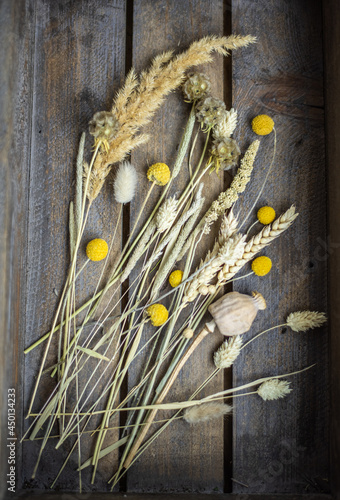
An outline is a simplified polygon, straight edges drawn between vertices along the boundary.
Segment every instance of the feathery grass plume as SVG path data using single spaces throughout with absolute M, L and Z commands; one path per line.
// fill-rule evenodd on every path
M 95 163 L 90 174 L 89 182 L 87 191 L 86 195 L 89 201 L 92 202 L 96 199 L 100 192 L 107 176 L 110 170 L 109 168 L 103 169 L 98 169 Z M 85 188 L 85 183 L 88 175 L 89 167 L 88 163 L 84 163 L 83 176 L 84 186 Z
M 156 229 L 156 225 L 153 219 L 146 229 L 143 235 L 137 245 L 128 262 L 120 279 L 121 282 L 125 281 L 128 277 L 138 261 L 143 254 L 145 250 L 146 246 Z
M 226 340 L 214 354 L 214 362 L 215 366 L 219 369 L 223 369 L 228 368 L 232 365 L 238 356 L 242 345 L 242 339 L 241 335 L 236 335 Z
M 289 315 L 286 320 L 287 325 L 295 332 L 304 332 L 310 329 L 316 328 L 321 326 L 327 321 L 327 317 L 325 313 L 321 312 L 314 311 L 310 311 L 300 311 L 294 312 Z
M 141 128 L 150 122 L 152 116 L 162 103 L 167 94 L 179 86 L 184 81 L 186 70 L 190 67 L 199 65 L 212 61 L 212 51 L 224 55 L 229 55 L 228 51 L 249 45 L 255 42 L 256 38 L 251 36 L 244 36 L 232 35 L 228 37 L 207 36 L 191 44 L 188 50 L 174 57 L 172 52 L 168 52 L 158 55 L 154 60 L 149 70 L 142 73 L 138 84 L 134 71 L 130 72 L 126 83 L 117 96 L 112 107 L 112 114 L 117 117 L 120 128 L 113 140 L 109 144 L 109 153 L 100 152 L 94 165 L 100 170 L 106 171 L 109 166 L 123 160 L 127 154 L 138 145 L 147 141 L 147 136 L 136 136 Z
M 178 200 L 174 197 L 170 197 L 162 204 L 157 213 L 155 217 L 156 221 L 157 230 L 160 234 L 164 232 L 171 227 L 177 216 L 177 212 Z
M 236 127 L 237 123 L 237 111 L 232 108 L 228 111 L 227 111 L 225 119 L 220 123 L 219 123 L 213 128 L 212 133 L 214 139 L 221 140 L 228 138 L 232 135 Z
M 274 400 L 282 398 L 289 394 L 292 390 L 290 387 L 290 382 L 283 380 L 275 379 L 271 379 L 261 384 L 257 391 L 258 395 L 264 400 Z
M 232 412 L 232 406 L 223 403 L 214 402 L 210 403 L 205 403 L 187 408 L 184 412 L 183 418 L 187 423 L 191 424 L 195 424 L 208 421 L 219 418 L 224 415 Z
M 135 168 L 130 162 L 126 161 L 119 165 L 114 183 L 114 194 L 115 200 L 119 203 L 123 204 L 131 202 L 134 196 L 137 183 L 137 173 Z
M 282 233 L 287 230 L 299 214 L 295 212 L 295 208 L 293 205 L 270 225 L 266 226 L 256 235 L 247 242 L 244 248 L 243 256 L 233 265 L 229 266 L 227 265 L 223 267 L 218 276 L 219 282 L 219 286 L 221 286 L 234 277 L 235 274 L 260 251 L 268 245 Z

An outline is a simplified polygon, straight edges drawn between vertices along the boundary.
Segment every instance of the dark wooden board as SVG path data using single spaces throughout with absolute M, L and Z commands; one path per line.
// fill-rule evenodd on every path
M 172 493 L 188 492 L 223 492 L 224 484 L 224 456 L 223 425 L 222 421 L 196 429 L 181 421 L 174 421 L 167 429 L 134 465 L 127 477 L 127 491 L 140 492 L 168 492 Z M 155 55 L 170 48 L 180 51 L 188 47 L 192 41 L 208 34 L 223 34 L 223 1 L 183 1 L 169 0 L 165 1 L 138 0 L 134 2 L 133 27 L 133 65 L 140 70 L 147 66 Z M 190 111 L 190 105 L 183 102 L 183 93 L 179 89 L 168 97 L 148 128 L 153 140 L 132 153 L 132 160 L 140 173 L 143 190 L 139 191 L 131 207 L 131 225 L 148 189 L 145 173 L 149 165 L 159 161 L 167 163 L 172 168 L 181 135 Z M 186 399 L 214 369 L 211 354 L 220 342 L 220 338 L 213 336 L 205 340 L 185 366 L 167 397 L 168 401 Z M 212 92 L 218 97 L 223 98 L 223 58 L 215 57 L 214 62 L 199 69 L 209 74 L 213 83 Z M 205 185 L 203 194 L 206 198 L 206 209 L 221 190 L 222 184 L 218 177 L 206 175 L 204 179 Z M 135 385 L 151 349 L 147 349 L 134 363 L 129 372 L 129 389 Z M 181 192 L 188 180 L 188 168 L 186 159 L 171 191 L 171 195 Z M 212 231 L 197 251 L 202 258 L 214 241 L 215 235 Z M 161 188 L 155 189 L 145 210 L 144 219 L 150 213 L 161 192 Z M 223 389 L 223 378 L 219 375 L 214 381 L 213 387 L 218 391 Z M 148 340 L 155 328 L 151 326 L 144 329 L 143 340 Z M 164 413 L 159 413 L 158 419 L 164 418 Z M 206 393 L 212 393 L 210 385 Z M 183 261 L 178 268 L 183 268 Z
M 2 235 L 0 241 L 1 254 L 0 270 L 2 281 L 0 300 L 0 385 L 1 389 L 0 408 L 0 435 L 1 439 L 0 462 L 1 477 L 0 482 L 0 497 L 7 493 L 8 453 L 8 403 L 7 399 L 8 389 L 16 389 L 16 437 L 19 438 L 21 432 L 22 392 L 22 367 L 20 354 L 23 349 L 23 338 L 19 330 L 23 320 L 24 300 L 26 283 L 23 265 L 26 258 L 26 211 L 28 195 L 27 189 L 30 136 L 29 124 L 31 97 L 31 82 L 28 76 L 33 49 L 32 39 L 33 35 L 33 19 L 32 12 L 25 8 L 25 1 L 1 2 L 0 15 L 2 27 L 0 35 L 1 46 L 7 50 L 0 50 L 0 58 L 2 70 L 0 74 L 0 113 L 2 117 L 0 129 L 1 168 L 0 223 Z M 21 447 L 16 445 L 16 469 L 17 477 L 21 476 Z
M 245 335 L 246 340 L 272 325 L 283 323 L 289 312 L 306 309 L 327 311 L 327 267 L 326 192 L 324 146 L 324 123 L 321 4 L 317 1 L 288 1 L 284 2 L 236 0 L 232 6 L 232 30 L 241 34 L 250 33 L 258 37 L 258 43 L 246 51 L 233 55 L 233 104 L 240 111 L 237 136 L 243 150 L 255 137 L 250 128 L 251 119 L 259 113 L 269 114 L 274 119 L 277 132 L 277 154 L 273 169 L 265 189 L 255 208 L 269 204 L 280 214 L 294 203 L 300 215 L 292 227 L 274 243 L 261 253 L 271 257 L 274 265 L 270 274 L 263 278 L 254 276 L 235 284 L 235 289 L 244 292 L 257 290 L 263 294 L 268 304 L 268 309 L 259 315 L 250 332 Z M 287 329 L 272 332 L 251 344 L 248 350 L 244 350 L 234 367 L 233 378 L 234 386 L 254 378 L 291 372 L 318 363 L 312 370 L 291 379 L 293 392 L 283 400 L 264 402 L 257 396 L 236 400 L 234 408 L 234 433 L 233 478 L 247 486 L 234 482 L 234 491 L 240 493 L 301 493 L 329 490 L 328 426 L 329 404 L 327 327 L 310 332 L 297 334 Z M 238 207 L 243 216 L 254 200 L 262 184 L 273 151 L 273 135 L 262 138 L 253 181 Z M 255 210 L 249 221 L 255 220 Z
M 339 460 L 338 323 L 338 212 L 337 137 L 339 113 L 336 97 L 339 93 L 338 31 L 333 12 L 338 12 L 336 0 L 325 2 L 325 37 L 327 80 L 330 217 L 328 234 L 326 223 L 321 17 L 321 3 L 316 0 L 256 1 L 188 0 L 127 0 L 94 1 L 4 0 L 0 5 L 1 50 L 0 111 L 5 120 L 0 125 L 1 164 L 0 223 L 3 229 L 0 244 L 0 270 L 4 285 L 0 300 L 1 327 L 0 348 L 0 387 L 4 387 L 0 403 L 1 439 L 6 439 L 7 387 L 17 387 L 17 435 L 21 436 L 28 423 L 24 419 L 42 349 L 23 357 L 22 350 L 47 330 L 66 274 L 68 245 L 67 223 L 69 202 L 73 194 L 74 168 L 78 139 L 95 111 L 109 108 L 115 90 L 120 87 L 130 63 L 140 70 L 146 67 L 154 55 L 165 49 L 181 50 L 206 33 L 229 34 L 228 18 L 231 9 L 233 33 L 258 35 L 258 44 L 233 55 L 233 104 L 240 111 L 237 135 L 242 151 L 254 137 L 249 127 L 251 118 L 262 111 L 273 116 L 278 134 L 278 151 L 276 164 L 259 204 L 272 204 L 279 213 L 295 202 L 301 215 L 293 227 L 263 253 L 273 258 L 273 270 L 266 278 L 249 278 L 234 287 L 243 292 L 259 289 L 267 299 L 268 309 L 259 316 L 247 338 L 264 328 L 281 321 L 288 312 L 302 308 L 326 310 L 326 271 L 330 261 L 333 408 L 332 435 L 333 491 L 340 491 L 338 475 Z M 307 492 L 311 498 L 322 499 L 329 486 L 329 425 L 328 348 L 326 328 L 304 334 L 273 332 L 254 344 L 237 362 L 232 376 L 235 385 L 259 376 L 296 370 L 318 361 L 315 369 L 292 379 L 293 392 L 285 400 L 266 403 L 254 396 L 234 403 L 233 444 L 222 422 L 193 431 L 181 421 L 174 423 L 134 466 L 120 486 L 136 497 L 160 493 L 160 498 L 169 498 L 168 493 L 199 494 L 229 491 L 230 477 L 225 472 L 232 452 L 235 499 L 272 498 L 276 492 L 292 500 Z M 190 109 L 184 104 L 180 92 L 171 94 L 148 128 L 153 140 L 132 154 L 142 182 L 147 166 L 158 160 L 172 165 L 180 132 Z M 57 455 L 51 445 L 35 481 L 29 480 L 38 448 L 32 443 L 17 446 L 17 490 L 44 492 L 36 498 L 50 498 L 49 486 L 65 455 Z M 173 387 L 168 399 L 183 399 L 192 392 L 203 375 L 213 369 L 210 355 L 222 339 L 214 337 L 198 350 Z M 108 239 L 115 225 L 116 212 L 112 200 L 112 189 L 108 183 L 93 207 L 84 241 L 98 235 Z M 254 183 L 237 207 L 244 211 L 255 197 L 272 151 L 272 135 L 262 139 Z M 213 92 L 230 103 L 228 68 L 220 57 L 205 68 L 213 80 Z M 116 467 L 117 454 L 103 459 L 95 487 L 89 486 L 89 478 L 84 476 L 86 490 L 108 491 L 106 481 Z M 79 280 L 79 302 L 91 295 L 94 266 Z M 58 483 L 61 491 L 77 491 L 73 462 Z M 131 208 L 131 219 L 125 210 L 125 234 L 132 223 L 147 188 L 146 183 Z M 209 179 L 205 193 L 209 202 L 221 187 L 221 181 Z M 129 388 L 135 383 L 143 363 L 142 357 L 128 375 Z M 0 473 L 7 468 L 7 451 L 2 442 L 0 453 Z M 228 381 L 218 377 L 212 388 L 221 389 Z M 123 228 L 119 228 L 115 249 L 120 250 Z M 144 217 L 160 193 L 155 191 L 145 212 Z M 38 399 L 42 401 L 51 386 L 47 384 Z M 202 254 L 212 240 L 213 233 L 201 247 Z M 187 182 L 184 171 L 178 179 L 178 186 Z M 0 484 L 2 491 L 7 488 L 1 475 Z
M 74 177 L 77 146 L 82 131 L 87 129 L 88 122 L 96 111 L 109 108 L 115 91 L 121 86 L 125 73 L 125 2 L 118 0 L 95 2 L 52 2 L 42 1 L 26 3 L 34 18 L 34 52 L 30 66 L 29 80 L 32 86 L 31 120 L 26 124 L 31 132 L 29 149 L 30 161 L 26 188 L 29 200 L 26 212 L 28 228 L 24 244 L 27 249 L 27 286 L 22 289 L 26 304 L 20 315 L 24 318 L 22 325 L 25 346 L 29 345 L 50 328 L 52 316 L 62 289 L 68 262 L 68 204 L 74 193 Z M 49 488 L 65 457 L 65 453 L 50 453 L 55 448 L 51 442 L 42 460 L 37 479 L 30 480 L 40 443 L 25 443 L 23 447 L 23 472 L 18 487 L 42 489 Z M 93 205 L 84 238 L 84 242 L 95 237 L 104 237 L 107 241 L 114 232 L 116 216 L 112 201 L 112 188 L 108 183 Z M 24 407 L 27 412 L 37 368 L 42 356 L 43 349 L 39 348 L 20 360 L 25 364 L 24 378 L 27 382 L 24 392 Z M 79 279 L 78 291 L 79 305 L 92 295 L 94 275 L 103 264 L 89 265 Z M 97 488 L 104 489 L 112 471 L 114 456 L 100 464 Z M 62 489 L 77 489 L 74 471 L 76 463 L 71 459 L 71 466 L 60 479 L 58 487 Z M 38 409 L 53 387 L 47 374 L 44 379 L 34 408 Z M 119 252 L 121 245 L 121 229 L 118 228 L 114 249 Z M 88 490 L 89 477 L 83 477 L 84 487 Z M 80 265 L 85 261 L 84 250 L 80 258 Z M 53 364 L 55 356 L 49 356 L 48 361 Z M 83 451 L 91 452 L 88 446 L 84 445 Z M 29 421 L 25 420 L 25 429 Z
M 337 132 L 340 126 L 340 102 L 338 97 L 340 92 L 340 14 L 337 0 L 324 2 L 324 43 L 325 77 L 326 133 L 326 149 L 328 169 L 328 223 L 327 232 L 329 236 L 328 240 L 329 272 L 329 303 L 330 325 L 330 371 L 331 393 L 331 473 L 332 491 L 336 493 L 336 498 L 340 499 L 340 480 L 339 471 L 340 449 L 340 400 L 339 377 L 340 341 L 339 332 L 340 322 L 339 310 L 340 302 L 339 275 L 340 269 L 339 265 L 340 257 L 339 244 L 340 224 L 338 216 L 340 208 L 340 186 L 339 167 L 340 150 Z

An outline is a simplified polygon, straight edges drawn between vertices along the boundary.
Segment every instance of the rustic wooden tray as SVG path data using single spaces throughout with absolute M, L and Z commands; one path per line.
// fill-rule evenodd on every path
M 234 288 L 246 292 L 257 289 L 265 296 L 270 308 L 256 320 L 253 332 L 281 320 L 290 311 L 305 308 L 330 311 L 328 328 L 300 336 L 280 330 L 254 344 L 250 353 L 239 358 L 233 369 L 215 382 L 214 389 L 229 387 L 262 376 L 293 371 L 317 362 L 315 369 L 294 378 L 294 391 L 288 398 L 268 404 L 251 397 L 236 401 L 232 419 L 191 432 L 180 422 L 170 427 L 133 467 L 115 495 L 133 500 L 154 494 L 163 500 L 176 493 L 178 498 L 230 498 L 293 498 L 340 498 L 340 399 L 339 395 L 340 323 L 339 263 L 340 205 L 339 147 L 340 113 L 340 17 L 338 0 L 283 0 L 2 0 L 0 7 L 0 68 L 1 151 L 0 216 L 2 235 L 0 243 L 0 269 L 3 285 L 0 297 L 1 324 L 0 355 L 1 409 L 0 488 L 5 497 L 98 499 L 105 496 L 106 480 L 119 457 L 112 456 L 101 466 L 99 482 L 95 487 L 85 481 L 85 494 L 76 494 L 77 485 L 70 471 L 62 476 L 56 493 L 48 489 L 53 473 L 62 462 L 54 453 L 45 458 L 36 481 L 30 479 L 37 449 L 32 443 L 16 444 L 16 495 L 7 491 L 8 456 L 7 388 L 16 388 L 16 435 L 19 440 L 28 424 L 24 419 L 41 350 L 24 358 L 23 349 L 50 328 L 51 304 L 55 304 L 65 276 L 67 239 L 66 222 L 73 186 L 76 145 L 94 112 L 107 108 L 131 65 L 141 71 L 155 54 L 165 49 L 185 49 L 193 40 L 208 34 L 256 34 L 259 42 L 223 61 L 219 56 L 206 69 L 213 81 L 213 91 L 240 112 L 236 137 L 243 151 L 253 137 L 249 125 L 251 118 L 262 111 L 274 117 L 278 134 L 277 164 L 258 205 L 269 202 L 279 213 L 295 202 L 300 215 L 295 225 L 269 249 L 275 266 L 266 279 L 250 278 Z M 171 163 L 187 113 L 178 92 L 168 98 L 148 129 L 154 139 L 146 146 L 134 151 L 131 159 L 141 171 L 156 160 Z M 202 376 L 211 371 L 210 353 L 222 340 L 216 337 L 199 350 L 178 379 L 171 396 L 175 399 L 184 398 L 195 385 L 198 366 Z M 116 221 L 110 186 L 106 186 L 91 214 L 87 236 L 111 234 Z M 270 138 L 263 138 L 257 166 L 256 179 L 238 206 L 239 211 L 250 205 L 259 188 L 272 143 Z M 127 209 L 115 243 L 118 251 L 145 193 L 139 193 L 131 208 Z M 226 175 L 224 180 L 211 177 L 207 195 L 210 201 L 230 178 Z M 136 382 L 140 365 L 129 372 L 126 390 Z M 81 281 L 81 298 L 87 298 L 91 275 Z M 146 215 L 157 196 L 157 192 L 146 208 Z M 185 182 L 184 173 L 178 184 Z

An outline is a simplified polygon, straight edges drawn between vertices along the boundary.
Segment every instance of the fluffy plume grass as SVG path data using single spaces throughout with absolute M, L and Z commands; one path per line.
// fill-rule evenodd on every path
M 186 409 L 183 416 L 184 420 L 191 425 L 204 422 L 210 421 L 231 413 L 232 409 L 230 405 L 223 403 L 214 402 L 212 403 L 206 403 Z
M 135 194 L 136 187 L 137 183 L 137 173 L 135 168 L 130 162 L 124 161 L 119 167 L 117 171 L 116 176 L 114 183 L 114 194 L 115 200 L 119 203 L 123 204 L 131 202 Z

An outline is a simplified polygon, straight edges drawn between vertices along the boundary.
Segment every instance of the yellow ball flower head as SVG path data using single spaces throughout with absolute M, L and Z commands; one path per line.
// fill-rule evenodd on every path
M 183 273 L 184 272 L 180 270 L 176 270 L 172 272 L 169 277 L 169 281 L 170 285 L 174 288 L 178 286 L 182 281 Z
M 147 177 L 149 181 L 154 182 L 158 185 L 160 186 L 164 186 L 165 185 L 169 182 L 170 178 L 170 170 L 168 166 L 164 163 L 156 163 L 152 165 L 148 169 L 147 173 Z
M 168 317 L 168 311 L 164 305 L 160 304 L 152 304 L 152 305 L 148 307 L 146 311 L 148 315 L 150 318 L 152 325 L 157 327 L 162 325 L 167 321 Z
M 100 261 L 104 259 L 107 255 L 108 251 L 108 245 L 105 240 L 99 238 L 91 240 L 87 245 L 86 248 L 86 254 L 89 259 L 93 261 Z
M 270 258 L 265 256 L 261 256 L 254 259 L 251 267 L 253 272 L 258 276 L 264 276 L 269 273 L 272 267 L 272 262 Z
M 270 116 L 262 114 L 264 115 L 259 115 L 252 119 L 252 129 L 257 135 L 261 135 L 262 136 L 267 135 L 271 133 L 274 127 L 274 122 Z
M 272 207 L 268 206 L 264 206 L 259 209 L 257 213 L 257 217 L 260 223 L 264 224 L 265 225 L 271 224 L 274 220 L 276 216 L 275 210 Z

